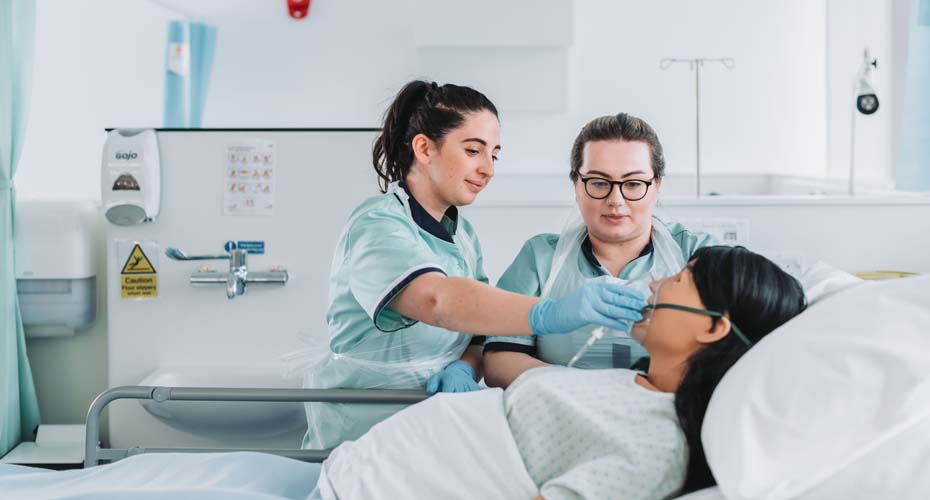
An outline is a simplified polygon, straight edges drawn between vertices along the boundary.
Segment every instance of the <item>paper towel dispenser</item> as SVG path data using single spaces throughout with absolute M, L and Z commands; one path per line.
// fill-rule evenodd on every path
M 76 331 L 89 327 L 96 318 L 96 272 L 94 263 L 93 240 L 98 209 L 94 202 L 54 201 L 26 201 L 17 202 L 15 216 L 16 274 L 19 303 L 26 336 L 33 337 L 73 335 Z

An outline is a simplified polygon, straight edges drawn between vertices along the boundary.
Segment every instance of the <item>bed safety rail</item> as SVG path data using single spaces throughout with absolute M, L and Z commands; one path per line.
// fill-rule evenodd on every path
M 168 452 L 201 453 L 243 451 L 254 451 L 274 454 L 309 462 L 321 462 L 327 458 L 331 450 L 275 449 L 260 449 L 240 450 L 229 448 L 151 448 L 145 447 L 121 448 L 104 448 L 100 446 L 99 431 L 102 412 L 111 402 L 122 399 L 152 400 L 159 403 L 167 401 L 307 402 L 397 404 L 415 404 L 428 398 L 422 391 L 408 390 L 313 389 L 210 388 L 206 387 L 122 386 L 109 389 L 98 395 L 91 405 L 87 415 L 84 468 L 92 467 L 103 461 L 115 461 L 142 453 L 163 453 Z

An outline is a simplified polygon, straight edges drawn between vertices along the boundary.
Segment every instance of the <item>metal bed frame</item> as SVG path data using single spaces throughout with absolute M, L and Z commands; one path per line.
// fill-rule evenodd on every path
M 151 448 L 143 447 L 121 448 L 104 448 L 100 446 L 99 429 L 102 412 L 111 402 L 121 399 L 152 400 L 159 403 L 167 401 L 223 401 L 256 402 L 317 402 L 383 404 L 414 404 L 429 398 L 422 391 L 408 390 L 313 389 L 277 389 L 141 386 L 122 386 L 109 389 L 97 396 L 91 405 L 87 415 L 84 468 L 98 465 L 102 461 L 115 461 L 142 453 L 162 453 L 169 452 L 202 453 L 242 451 L 254 451 L 272 454 L 309 462 L 323 462 L 332 450 L 273 449 L 199 448 Z

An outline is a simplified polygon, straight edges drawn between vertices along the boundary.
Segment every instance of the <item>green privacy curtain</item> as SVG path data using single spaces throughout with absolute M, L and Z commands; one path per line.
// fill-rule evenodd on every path
M 21 441 L 34 439 L 34 432 L 39 423 L 38 407 L 32 375 L 26 354 L 24 334 L 16 291 L 13 219 L 15 199 L 12 181 L 22 147 L 32 66 L 33 42 L 35 23 L 35 0 L 0 0 L 0 455 L 4 455 Z

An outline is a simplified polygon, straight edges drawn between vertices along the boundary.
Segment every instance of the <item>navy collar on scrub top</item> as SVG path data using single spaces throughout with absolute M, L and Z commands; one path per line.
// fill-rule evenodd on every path
M 408 202 L 413 220 L 420 228 L 426 231 L 433 236 L 450 243 L 454 243 L 453 236 L 456 232 L 457 228 L 458 216 L 457 207 L 451 205 L 444 215 L 441 223 L 432 217 L 420 203 L 416 200 L 403 181 L 399 181 L 399 186 L 404 189 L 408 196 Z
M 587 261 L 592 267 L 594 270 L 600 274 L 605 274 L 606 270 L 598 260 L 594 254 L 592 244 L 590 238 L 586 235 L 581 245 L 582 253 Z M 648 243 L 637 258 L 643 257 L 653 252 L 654 249 L 651 237 Z

